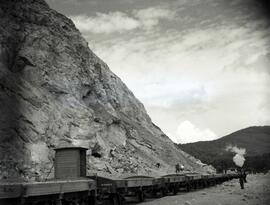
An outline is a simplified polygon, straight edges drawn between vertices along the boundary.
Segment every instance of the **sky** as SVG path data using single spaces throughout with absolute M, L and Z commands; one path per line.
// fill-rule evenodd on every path
M 144 105 L 153 122 L 158 126 L 176 143 L 186 143 L 211 140 L 217 139 L 240 129 L 252 126 L 270 125 L 270 22 L 262 4 L 257 0 L 112 0 L 47 0 L 48 5 L 72 19 L 75 24 L 89 43 L 89 47 L 102 59 L 106 62 L 112 71 L 119 76 L 135 95 Z

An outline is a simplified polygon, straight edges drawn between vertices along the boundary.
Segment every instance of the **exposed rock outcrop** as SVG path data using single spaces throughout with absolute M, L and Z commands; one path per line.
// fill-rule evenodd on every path
M 108 66 L 101 60 L 88 48 L 88 44 L 82 37 L 71 20 L 53 10 L 42 0 L 0 0 L 0 136 L 0 178 L 6 178 L 21 177 L 25 179 L 33 179 L 37 176 L 46 177 L 50 176 L 54 153 L 53 148 L 62 144 L 73 144 L 90 148 L 88 154 L 89 172 L 95 172 L 119 175 L 131 173 L 145 174 L 149 173 L 154 174 L 156 169 L 155 165 L 158 161 L 162 166 L 157 172 L 172 172 L 175 162 L 181 162 L 189 169 L 202 169 L 201 165 L 194 159 L 176 148 L 172 141 L 156 126 L 152 123 L 143 106 L 119 78 L 109 70 Z

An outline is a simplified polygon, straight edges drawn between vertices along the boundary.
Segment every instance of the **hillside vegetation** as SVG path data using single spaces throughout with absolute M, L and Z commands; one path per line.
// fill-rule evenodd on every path
M 188 153 L 199 159 L 204 163 L 212 165 L 219 170 L 220 170 L 235 166 L 232 159 L 235 154 L 225 150 L 228 145 L 235 146 L 246 149 L 246 154 L 245 156 L 246 160 L 244 166 L 248 168 L 260 171 L 268 170 L 270 167 L 269 156 L 270 158 L 270 126 L 264 126 L 260 127 L 251 127 L 237 131 L 233 133 L 216 140 L 184 144 L 179 144 L 178 147 Z

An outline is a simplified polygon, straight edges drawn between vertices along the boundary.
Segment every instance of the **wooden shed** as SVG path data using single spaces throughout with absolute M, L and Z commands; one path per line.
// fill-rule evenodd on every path
M 79 147 L 60 147 L 55 149 L 55 162 L 54 166 L 55 170 L 55 178 L 58 179 L 64 179 L 73 178 L 86 177 L 86 154 L 87 148 Z

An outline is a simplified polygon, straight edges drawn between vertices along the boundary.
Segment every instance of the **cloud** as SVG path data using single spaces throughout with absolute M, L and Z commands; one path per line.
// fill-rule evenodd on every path
M 187 106 L 192 106 L 190 105 L 201 103 L 207 100 L 207 96 L 208 94 L 204 86 L 199 84 L 186 82 L 180 82 L 171 78 L 166 80 L 164 79 L 162 83 L 156 83 L 146 84 L 140 93 L 138 93 L 139 97 L 143 99 L 143 100 L 148 106 L 159 107 L 166 109 L 173 107 L 178 106 L 183 108 Z
M 133 13 L 138 20 L 139 18 L 139 20 L 144 27 L 148 29 L 152 28 L 152 27 L 157 25 L 161 19 L 163 19 L 172 20 L 175 16 L 175 12 L 171 10 L 159 8 L 148 8 L 146 9 L 145 9 L 133 11 Z
M 215 26 L 202 29 L 191 29 L 184 32 L 178 31 L 167 32 L 165 36 L 158 33 L 140 36 L 123 38 L 117 38 L 104 42 L 98 42 L 94 51 L 106 61 L 111 68 L 128 86 L 144 104 L 153 121 L 157 124 L 166 132 L 174 134 L 177 126 L 188 118 L 190 122 L 195 122 L 200 127 L 208 127 L 220 136 L 223 136 L 238 129 L 254 125 L 262 125 L 269 122 L 269 113 L 261 109 L 262 105 L 267 105 L 265 97 L 269 92 L 269 72 L 262 72 L 269 68 L 269 64 L 265 57 L 265 51 L 268 47 L 265 33 L 269 30 L 254 30 L 254 26 L 239 27 L 235 25 L 213 25 Z M 247 65 L 253 67 L 253 69 L 247 69 Z
M 263 19 L 253 19 L 238 13 L 233 10 L 224 10 L 223 5 L 217 10 L 209 10 L 208 4 L 197 1 L 202 7 L 193 7 L 183 6 L 174 8 L 153 6 L 149 8 L 131 11 L 103 13 L 99 13 L 94 16 L 86 16 L 74 22 L 79 28 L 84 30 L 83 35 L 88 39 L 91 49 L 107 63 L 113 72 L 118 75 L 144 104 L 153 121 L 176 141 L 182 142 L 182 133 L 186 133 L 187 142 L 196 139 L 200 140 L 218 136 L 222 136 L 247 126 L 270 124 L 270 111 L 269 107 L 270 97 L 269 41 L 270 31 L 268 24 Z M 180 125 L 187 121 L 191 124 L 185 123 L 185 129 Z M 177 131 L 180 126 L 181 134 Z M 182 131 L 189 129 L 189 132 Z
M 132 30 L 139 27 L 140 23 L 135 19 L 130 17 L 126 14 L 121 12 L 111 12 L 107 14 L 101 13 L 97 13 L 95 17 L 89 17 L 84 15 L 76 16 L 72 16 L 71 18 L 74 22 L 78 29 L 83 32 L 104 33 L 120 32 L 125 31 Z
M 202 129 L 201 129 L 197 127 L 189 121 L 187 120 L 180 123 L 180 124 L 177 128 L 176 136 L 173 137 L 170 133 L 169 137 L 176 143 L 189 143 L 199 141 L 206 141 L 218 139 L 215 133 L 209 129 L 208 128 Z
M 160 20 L 163 19 L 172 20 L 174 16 L 174 12 L 166 9 L 158 8 L 147 8 L 149 9 L 135 10 L 130 14 L 123 12 L 116 11 L 118 12 L 100 13 L 96 13 L 95 17 L 83 15 L 72 16 L 70 17 L 74 22 L 78 29 L 83 32 L 100 33 L 104 33 L 106 34 L 111 33 L 128 31 L 140 28 L 143 29 L 148 30 L 158 25 Z

